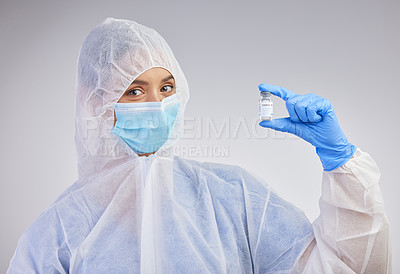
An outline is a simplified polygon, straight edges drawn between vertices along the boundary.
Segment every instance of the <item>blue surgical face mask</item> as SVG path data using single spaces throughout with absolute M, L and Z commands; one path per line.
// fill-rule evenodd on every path
M 158 102 L 128 103 L 115 103 L 115 112 L 117 120 L 114 128 L 113 133 L 119 136 L 127 143 L 130 148 L 138 154 L 151 153 L 159 149 L 168 139 L 179 109 L 180 104 L 176 93 Z

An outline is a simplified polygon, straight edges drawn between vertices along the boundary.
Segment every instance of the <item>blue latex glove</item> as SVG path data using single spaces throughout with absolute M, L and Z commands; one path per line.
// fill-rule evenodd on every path
M 333 170 L 344 164 L 352 157 L 357 148 L 349 142 L 342 131 L 340 127 L 332 105 L 328 100 L 313 94 L 299 95 L 289 90 L 282 87 L 268 84 L 260 84 L 258 90 L 270 92 L 274 95 L 279 97 L 286 101 L 286 106 L 290 117 L 274 119 L 270 121 L 261 121 L 258 125 L 268 128 L 284 132 L 292 133 L 310 143 L 316 147 L 316 151 L 322 163 L 324 170 L 329 171 Z

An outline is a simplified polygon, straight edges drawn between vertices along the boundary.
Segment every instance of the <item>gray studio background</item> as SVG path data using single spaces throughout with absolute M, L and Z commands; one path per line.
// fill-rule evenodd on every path
M 265 82 L 283 86 L 301 94 L 313 92 L 330 100 L 334 106 L 343 130 L 351 142 L 371 154 L 382 171 L 381 184 L 391 228 L 393 251 L 393 273 L 400 273 L 400 220 L 398 210 L 400 147 L 398 143 L 399 134 L 398 103 L 400 98 L 398 85 L 400 57 L 399 51 L 400 1 L 262 1 L 258 2 L 206 1 L 9 1 L 0 0 L 0 52 L 1 148 L 0 197 L 1 223 L 0 272 L 4 273 L 21 234 L 77 177 L 74 141 L 74 107 L 76 63 L 80 46 L 88 32 L 107 17 L 130 19 L 155 29 L 168 41 L 183 69 L 191 87 L 191 97 L 187 109 L 189 135 L 180 142 L 180 146 L 209 146 L 228 149 L 228 155 L 186 156 L 205 161 L 212 161 L 239 165 L 261 176 L 285 198 L 304 210 L 312 222 L 319 214 L 318 204 L 322 168 L 313 148 L 301 140 L 255 127 L 258 110 L 258 83 Z M 223 131 L 221 135 L 203 131 L 208 126 L 200 123 L 206 118 L 212 121 L 217 130 Z M 278 98 L 274 98 L 276 116 L 287 116 L 284 106 Z M 222 128 L 228 118 L 229 131 Z M 189 131 L 196 131 L 196 139 Z

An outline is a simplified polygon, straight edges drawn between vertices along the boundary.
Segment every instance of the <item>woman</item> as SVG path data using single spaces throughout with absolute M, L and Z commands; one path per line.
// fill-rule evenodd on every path
M 76 140 L 78 158 L 79 180 L 68 189 L 33 223 L 20 239 L 8 273 L 290 273 L 390 273 L 390 252 L 388 227 L 378 184 L 379 171 L 371 157 L 349 143 L 341 131 L 332 107 L 328 101 L 315 95 L 299 95 L 280 87 L 264 84 L 259 87 L 285 99 L 290 117 L 261 123 L 260 125 L 296 134 L 315 146 L 324 167 L 323 186 L 320 216 L 312 225 L 300 210 L 283 200 L 262 181 L 237 166 L 198 162 L 175 157 L 172 149 L 182 132 L 184 111 L 189 95 L 187 82 L 168 45 L 158 33 L 134 22 L 109 18 L 91 32 L 82 45 L 78 66 Z

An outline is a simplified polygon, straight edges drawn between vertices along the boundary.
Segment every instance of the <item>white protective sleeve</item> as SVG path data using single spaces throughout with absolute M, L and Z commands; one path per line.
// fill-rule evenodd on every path
M 379 185 L 380 171 L 370 155 L 357 149 L 355 156 L 344 165 L 332 171 L 323 173 L 322 188 L 322 195 L 320 199 L 320 215 L 313 224 L 315 238 L 299 262 L 303 269 L 302 273 L 391 273 L 391 251 L 388 222 L 384 210 L 383 199 Z

